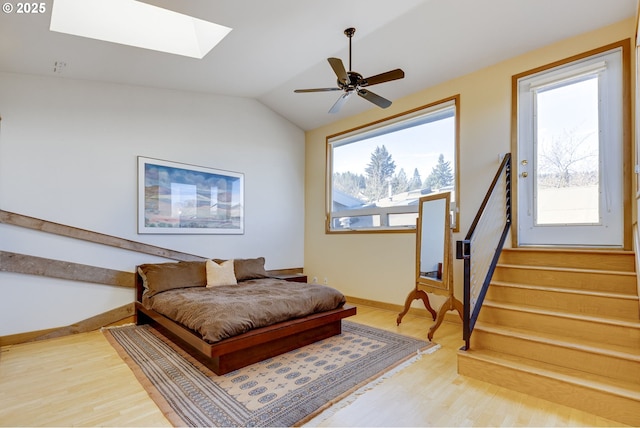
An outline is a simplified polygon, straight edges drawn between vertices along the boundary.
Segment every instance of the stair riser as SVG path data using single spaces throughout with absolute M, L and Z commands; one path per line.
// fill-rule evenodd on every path
M 578 319 L 567 318 L 544 314 L 526 312 L 494 307 L 485 302 L 477 319 L 482 322 L 552 334 L 569 338 L 575 338 L 634 348 L 637 348 L 640 341 L 640 328 L 632 328 Z
M 493 277 L 494 280 L 521 284 L 584 290 L 608 292 L 614 292 L 626 294 L 637 294 L 636 275 L 626 274 L 612 274 L 585 272 L 548 270 L 542 269 L 531 269 L 524 267 L 505 267 L 498 265 Z
M 636 360 L 626 359 L 540 342 L 535 342 L 515 337 L 485 331 L 476 327 L 471 337 L 471 349 L 477 350 L 482 349 L 487 349 L 560 366 L 621 380 L 640 379 L 640 363 Z
M 477 359 L 461 352 L 458 356 L 458 374 L 473 378 L 544 399 L 584 411 L 633 426 L 640 426 L 640 401 L 614 395 L 604 391 L 595 390 L 532 372 L 527 372 Z
M 516 250 L 506 249 L 501 252 L 500 263 L 534 266 L 547 266 L 615 271 L 631 272 L 635 272 L 635 257 L 633 253 L 611 252 L 592 252 L 569 251 L 545 251 L 535 250 L 529 251 L 520 249 Z
M 564 293 L 539 289 L 519 288 L 496 284 L 490 284 L 486 299 L 497 302 L 522 305 L 532 307 L 552 309 L 572 313 L 638 320 L 640 316 L 639 311 L 639 304 L 637 299 L 629 299 L 597 296 L 572 293 Z

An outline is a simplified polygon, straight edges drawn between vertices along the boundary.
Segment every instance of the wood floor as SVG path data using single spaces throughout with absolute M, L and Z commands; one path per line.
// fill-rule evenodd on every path
M 142 388 L 126 365 L 107 342 L 101 332 L 97 331 L 33 343 L 0 347 L 0 426 L 171 426 Z M 353 403 L 334 412 L 330 409 L 309 422 L 307 426 L 580 426 L 624 426 L 615 422 L 486 383 L 457 375 L 457 351 L 462 345 L 460 325 L 446 322 L 435 332 L 434 341 L 442 346 L 440 350 L 421 359 L 357 398 Z M 358 305 L 358 315 L 349 319 L 360 323 L 424 339 L 431 320 L 408 314 L 398 328 L 395 322 L 397 313 Z

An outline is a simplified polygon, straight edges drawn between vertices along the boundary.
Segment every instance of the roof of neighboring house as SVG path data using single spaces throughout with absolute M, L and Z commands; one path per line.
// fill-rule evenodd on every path
M 332 196 L 334 204 L 338 204 L 345 207 L 359 207 L 364 205 L 364 201 L 337 189 L 333 189 L 333 193 Z

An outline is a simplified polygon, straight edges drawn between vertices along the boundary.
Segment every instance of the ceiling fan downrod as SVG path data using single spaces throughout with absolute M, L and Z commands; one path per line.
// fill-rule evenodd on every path
M 349 39 L 349 71 L 352 71 L 352 50 L 351 46 L 352 38 L 355 33 L 356 29 L 352 27 L 345 29 L 344 33 Z

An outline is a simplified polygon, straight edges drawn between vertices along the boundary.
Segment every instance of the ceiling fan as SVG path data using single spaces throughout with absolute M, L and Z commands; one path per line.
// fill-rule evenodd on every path
M 344 92 L 328 112 L 331 113 L 337 113 L 349 97 L 356 93 L 361 97 L 370 102 L 382 108 L 388 108 L 393 102 L 364 88 L 370 86 L 390 81 L 404 78 L 404 72 L 400 69 L 396 69 L 366 78 L 364 78 L 361 74 L 351 70 L 351 40 L 355 32 L 355 28 L 346 28 L 343 33 L 349 38 L 349 71 L 346 70 L 341 59 L 337 58 L 328 58 L 329 63 L 337 77 L 337 81 L 338 87 L 326 88 L 304 89 L 297 89 L 293 92 L 300 93 L 313 92 L 340 91 Z

